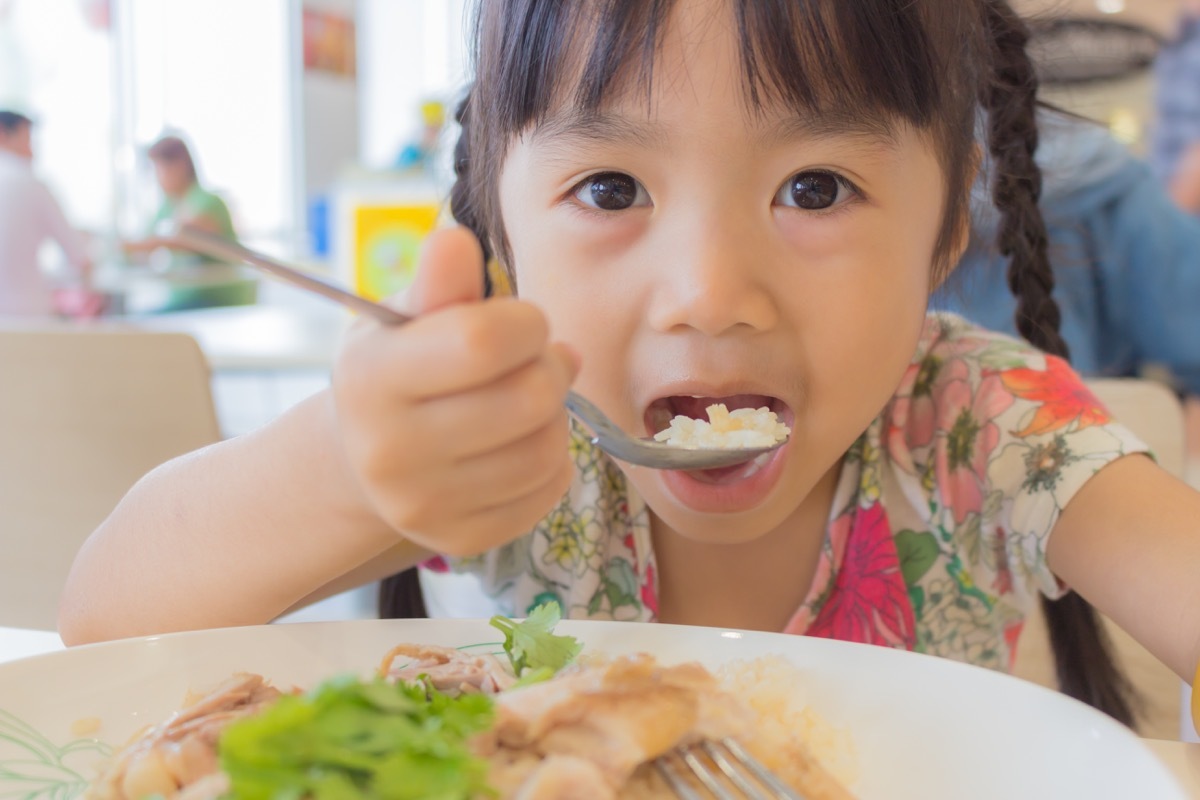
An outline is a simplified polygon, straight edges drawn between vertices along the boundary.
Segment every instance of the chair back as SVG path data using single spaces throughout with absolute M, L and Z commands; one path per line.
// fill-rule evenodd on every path
M 169 459 L 220 439 L 207 362 L 195 340 L 183 334 L 136 331 L 59 330 L 0 330 L 0 528 L 0 625 L 55 630 L 58 600 L 76 551 L 141 476 Z

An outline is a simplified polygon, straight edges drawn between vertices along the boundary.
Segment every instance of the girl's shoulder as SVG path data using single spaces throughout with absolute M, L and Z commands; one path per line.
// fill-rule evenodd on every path
M 1127 453 L 1146 451 L 1145 444 L 1117 422 L 1066 360 L 1046 354 L 1014 336 L 983 329 L 954 314 L 930 314 L 916 353 L 881 421 L 888 460 L 903 472 L 924 477 L 925 490 L 941 497 L 941 505 L 955 507 L 958 515 L 981 511 L 989 497 L 1010 500 L 1023 496 L 1054 496 L 1046 508 L 1062 509 L 1071 493 L 1104 465 Z
M 1145 444 L 1112 418 L 1081 376 L 1064 361 L 1011 336 L 987 330 L 952 314 L 929 315 L 921 344 L 891 403 L 885 409 L 879 428 L 888 477 L 882 484 L 901 490 L 890 494 L 889 510 L 900 529 L 936 531 L 945 547 L 957 549 L 957 565 L 978 573 L 978 586 L 992 581 L 1023 593 L 1019 584 L 1034 585 L 1052 597 L 1062 590 L 1044 563 L 1045 544 L 1058 517 L 1075 493 L 1101 468 L 1126 454 L 1146 451 Z M 1029 580 L 1012 582 L 1011 575 L 1023 575 Z
M 935 311 L 927 314 L 914 361 L 918 362 L 928 357 L 944 357 L 948 355 L 963 357 L 979 356 L 988 353 L 1005 352 L 1010 359 L 1014 357 L 1032 358 L 1043 354 L 1029 343 L 1009 333 L 991 329 L 976 323 L 957 313 L 946 311 Z
M 937 433 L 948 434 L 960 426 L 963 434 L 982 431 L 992 424 L 999 424 L 1002 438 L 1029 438 L 1039 434 L 1073 433 L 1092 427 L 1108 426 L 1112 421 L 1106 409 L 1089 389 L 1084 379 L 1063 359 L 1046 354 L 1030 344 L 1009 334 L 985 329 L 957 315 L 942 312 L 929 314 L 917 349 L 885 413 L 885 427 L 893 432 L 904 431 L 908 446 L 918 448 L 937 439 Z

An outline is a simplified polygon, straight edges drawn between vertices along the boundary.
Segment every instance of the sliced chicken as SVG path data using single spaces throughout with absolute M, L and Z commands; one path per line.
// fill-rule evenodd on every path
M 545 758 L 512 795 L 513 800 L 616 800 L 616 793 L 606 780 L 604 775 L 594 763 L 584 758 L 567 755 L 550 755 Z
M 193 800 L 219 796 L 223 791 L 223 777 L 218 774 L 217 742 L 223 729 L 233 721 L 250 715 L 274 701 L 281 693 L 257 675 L 239 673 L 176 713 L 159 725 L 144 732 L 116 754 L 101 775 L 84 794 L 85 800 L 136 800 L 157 794 L 168 800 L 181 795 Z
M 493 694 L 506 690 L 517 682 L 507 663 L 492 654 L 470 654 L 453 648 L 432 645 L 400 644 L 385 654 L 378 673 L 394 680 L 410 682 L 426 677 L 437 690 L 448 693 L 477 692 Z
M 496 723 L 481 747 L 483 752 L 529 751 L 547 759 L 533 765 L 531 780 L 557 756 L 574 757 L 591 762 L 606 784 L 614 790 L 622 786 L 638 766 L 674 748 L 710 736 L 737 735 L 751 723 L 748 712 L 720 688 L 715 678 L 697 664 L 663 667 L 646 655 L 620 659 L 604 666 L 579 669 L 547 682 L 506 692 L 496 698 Z

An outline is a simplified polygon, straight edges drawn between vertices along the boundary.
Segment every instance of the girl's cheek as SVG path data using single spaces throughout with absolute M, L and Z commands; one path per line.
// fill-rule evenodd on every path
M 557 240 L 553 245 L 572 254 L 575 260 L 582 264 L 598 261 L 606 261 L 626 255 L 645 235 L 649 213 L 639 211 L 625 212 L 607 215 L 572 209 L 563 209 L 554 221 L 553 228 L 547 231 L 547 240 Z
M 835 211 L 826 215 L 809 215 L 782 208 L 776 211 L 776 219 L 781 235 L 800 256 L 816 260 L 845 255 L 849 251 L 863 251 L 872 250 L 891 237 L 886 232 L 886 226 L 873 224 L 868 215 L 860 214 L 854 220 L 855 211 Z

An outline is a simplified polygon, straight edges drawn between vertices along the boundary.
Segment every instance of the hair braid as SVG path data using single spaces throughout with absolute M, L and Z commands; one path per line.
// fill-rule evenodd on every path
M 480 242 L 483 254 L 483 270 L 486 296 L 492 294 L 492 285 L 487 266 L 493 256 L 485 215 L 477 199 L 477 193 L 470 175 L 471 159 L 470 107 L 474 90 L 469 90 L 456 107 L 455 120 L 460 126 L 460 134 L 453 150 L 453 165 L 455 181 L 450 190 L 450 210 L 455 221 L 470 230 Z
M 1048 354 L 1068 359 L 1068 348 L 1060 333 L 1061 312 L 1052 295 L 1054 278 L 1047 252 L 1048 238 L 1045 223 L 1038 205 L 1042 186 L 1041 172 L 1034 158 L 1038 143 L 1036 119 L 1038 80 L 1025 48 L 1030 35 L 1027 26 L 1005 0 L 982 0 L 986 30 L 990 36 L 993 66 L 980 98 L 989 116 L 988 146 L 993 160 L 993 202 L 1002 216 L 997 242 L 1000 252 L 1010 259 L 1007 281 L 1017 301 L 1015 325 L 1025 339 Z M 1073 591 L 1055 602 L 1043 597 L 1042 602 L 1055 659 L 1058 682 L 1062 691 L 1132 726 L 1134 691 L 1114 661 L 1108 639 L 1091 604 Z
M 984 0 L 989 30 L 992 34 L 993 66 L 990 82 L 983 89 L 983 102 L 990 119 L 988 144 L 993 160 L 993 201 L 1003 215 L 997 241 L 1000 252 L 1010 259 L 1008 283 L 1017 300 L 1016 328 L 1028 341 L 1044 351 L 1067 359 L 1069 349 L 1059 333 L 1061 314 L 1052 296 L 1055 281 L 1047 254 L 1048 236 L 1038 204 L 1042 189 L 1042 176 L 1035 160 L 1038 138 L 1036 115 L 1037 77 L 1025 50 L 1029 35 L 1028 28 L 1004 0 Z

